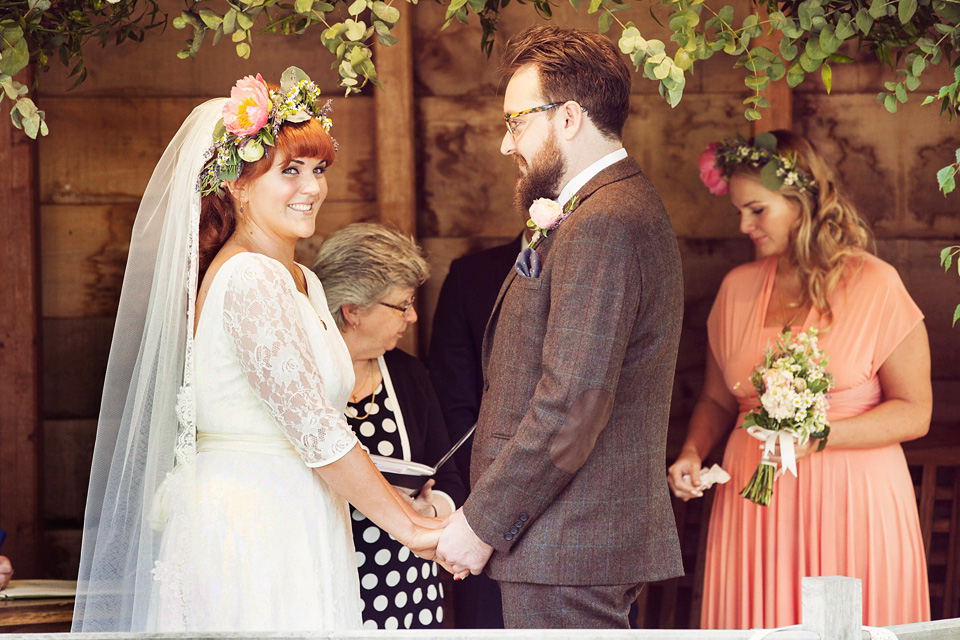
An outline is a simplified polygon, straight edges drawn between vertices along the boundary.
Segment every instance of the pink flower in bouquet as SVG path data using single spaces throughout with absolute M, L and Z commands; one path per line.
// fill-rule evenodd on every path
M 554 200 L 543 198 L 539 198 L 533 202 L 529 210 L 530 217 L 534 224 L 541 230 L 551 229 L 556 226 L 563 214 L 563 208 L 559 203 Z
M 716 153 L 721 144 L 718 143 L 710 143 L 699 157 L 698 166 L 701 180 L 713 195 L 724 195 L 728 193 L 729 189 L 729 185 L 722 172 L 716 163 Z
M 258 132 L 267 122 L 272 106 L 270 101 L 268 87 L 259 74 L 255 77 L 247 76 L 239 80 L 231 90 L 231 96 L 223 109 L 223 119 L 225 128 L 230 132 L 239 137 L 252 135 Z

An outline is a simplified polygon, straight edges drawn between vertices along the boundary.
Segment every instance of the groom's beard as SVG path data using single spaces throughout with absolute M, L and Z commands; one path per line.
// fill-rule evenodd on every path
M 556 199 L 559 195 L 562 180 L 567 170 L 567 163 L 562 151 L 558 145 L 555 133 L 551 130 L 550 135 L 541 148 L 532 158 L 526 174 L 521 176 L 517 182 L 515 193 L 515 203 L 520 213 L 526 216 L 532 203 L 539 198 Z M 519 167 L 526 164 L 522 157 L 518 155 L 514 157 Z

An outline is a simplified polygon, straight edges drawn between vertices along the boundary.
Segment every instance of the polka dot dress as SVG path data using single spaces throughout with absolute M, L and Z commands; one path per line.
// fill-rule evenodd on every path
M 351 515 L 363 604 L 362 615 L 365 629 L 406 629 L 443 628 L 443 593 L 436 563 L 419 558 L 351 506 Z M 385 394 L 382 382 L 374 394 L 356 403 L 349 403 L 346 412 L 348 422 L 366 451 L 386 456 L 402 458 L 402 446 L 395 413 L 397 407 L 394 398 Z

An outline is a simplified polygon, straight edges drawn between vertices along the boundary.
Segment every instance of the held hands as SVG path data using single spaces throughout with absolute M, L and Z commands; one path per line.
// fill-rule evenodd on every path
M 463 579 L 469 574 L 478 575 L 483 569 L 493 552 L 493 547 L 483 541 L 472 531 L 463 514 L 462 509 L 457 509 L 445 522 L 445 528 L 442 530 L 436 552 L 437 558 L 454 575 L 455 579 Z

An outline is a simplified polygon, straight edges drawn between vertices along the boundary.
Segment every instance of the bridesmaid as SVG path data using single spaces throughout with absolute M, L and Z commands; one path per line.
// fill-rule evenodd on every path
M 930 620 L 928 583 L 914 490 L 900 443 L 927 434 L 932 406 L 929 345 L 922 313 L 907 292 L 895 268 L 866 251 L 870 232 L 853 206 L 839 191 L 833 173 L 809 141 L 788 131 L 776 131 L 749 142 L 741 140 L 709 145 L 700 160 L 701 177 L 714 195 L 728 194 L 740 217 L 740 229 L 756 246 L 758 260 L 733 269 L 724 279 L 707 322 L 709 344 L 704 385 L 679 457 L 667 472 L 673 494 L 685 500 L 699 496 L 701 464 L 715 446 L 726 440 L 723 463 L 732 481 L 717 487 L 708 534 L 701 627 L 706 628 L 768 628 L 799 623 L 802 576 L 841 575 L 862 579 L 863 623 L 884 626 Z M 798 474 L 779 477 L 770 506 L 757 505 L 739 496 L 761 458 L 760 443 L 739 427 L 758 399 L 748 377 L 768 345 L 787 327 L 795 332 L 817 327 L 820 347 L 829 357 L 828 371 L 836 378 L 828 413 L 831 429 L 825 449 L 817 453 L 817 440 L 798 449 Z

